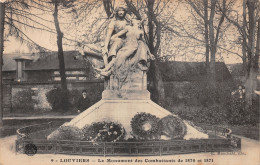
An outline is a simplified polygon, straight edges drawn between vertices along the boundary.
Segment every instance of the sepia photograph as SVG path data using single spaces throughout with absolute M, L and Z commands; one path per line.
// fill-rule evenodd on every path
M 180 165 L 260 165 L 260 73 L 259 69 L 260 39 L 260 0 L 0 0 L 0 148 L 0 165 L 95 165 L 159 164 Z

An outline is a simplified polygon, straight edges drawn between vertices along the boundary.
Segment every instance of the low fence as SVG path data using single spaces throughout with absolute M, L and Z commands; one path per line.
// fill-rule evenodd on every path
M 232 133 L 232 130 L 231 129 L 220 126 L 213 125 L 203 124 L 198 124 L 196 125 L 206 131 L 206 133 L 208 133 L 212 134 L 216 136 L 222 136 L 220 137 L 230 138 Z
M 42 124 L 25 127 L 17 130 L 18 137 L 16 141 L 16 151 L 20 153 L 27 153 L 26 149 L 31 145 L 35 146 L 37 149 L 37 153 L 42 154 L 70 154 L 81 155 L 104 156 L 138 156 L 145 155 L 150 156 L 155 155 L 159 156 L 164 155 L 168 155 L 189 153 L 208 152 L 232 151 L 241 149 L 241 140 L 230 135 L 226 138 L 199 139 L 187 140 L 173 140 L 161 141 L 163 140 L 155 141 L 131 142 L 94 142 L 80 141 L 58 140 L 34 139 L 30 138 L 30 134 L 40 130 L 53 129 L 53 130 L 63 123 L 55 123 L 51 122 L 46 124 Z M 227 130 L 220 128 L 215 131 L 221 134 L 225 131 L 226 132 Z M 206 131 L 212 131 L 211 129 Z
M 164 155 L 181 154 L 188 153 L 209 152 L 232 151 L 232 148 L 229 140 L 225 139 L 210 139 L 188 140 L 182 140 L 162 141 L 140 142 L 108 142 L 98 143 L 79 141 L 59 141 L 37 140 L 16 140 L 16 152 L 26 153 L 25 152 L 26 145 L 32 144 L 37 147 L 37 153 L 61 154 L 91 155 L 96 156 L 126 156 L 159 155 Z

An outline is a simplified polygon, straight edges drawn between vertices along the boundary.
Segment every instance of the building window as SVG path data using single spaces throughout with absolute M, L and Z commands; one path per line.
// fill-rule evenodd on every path
M 79 79 L 80 81 L 85 80 L 86 80 L 86 77 L 79 77 Z
M 65 74 L 68 75 L 80 75 L 85 74 L 84 71 L 66 71 Z M 54 75 L 60 75 L 59 71 L 54 71 Z
M 77 80 L 77 77 L 66 77 L 67 80 Z
M 54 81 L 61 81 L 61 78 L 59 77 L 54 77 Z
M 85 73 L 84 71 L 68 71 L 64 72 L 66 73 L 66 79 L 72 81 L 78 81 L 76 80 L 82 81 L 86 80 Z M 61 81 L 61 80 L 60 76 L 59 71 L 54 71 L 53 74 L 53 80 L 56 81 Z

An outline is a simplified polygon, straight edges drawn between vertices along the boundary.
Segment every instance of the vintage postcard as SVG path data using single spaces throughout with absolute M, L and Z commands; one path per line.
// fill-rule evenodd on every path
M 260 74 L 259 70 L 260 38 L 260 0 L 0 0 L 0 60 L 1 66 L 0 101 L 0 165 L 54 165 L 58 164 L 81 165 L 131 164 L 208 165 L 260 165 L 259 121 L 260 117 Z

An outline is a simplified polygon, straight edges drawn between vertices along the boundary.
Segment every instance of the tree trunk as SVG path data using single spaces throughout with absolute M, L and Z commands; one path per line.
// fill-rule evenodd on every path
M 255 69 L 259 74 L 259 61 L 260 45 L 260 18 L 258 18 L 258 23 L 257 38 L 256 52 L 255 65 Z M 260 118 L 260 96 L 258 95 L 257 94 L 255 99 L 256 101 L 256 108 L 258 107 L 259 120 Z M 260 79 L 256 80 L 257 85 L 256 86 L 256 90 L 259 91 L 260 91 L 260 80 L 258 80 Z M 260 129 L 260 120 L 258 124 L 258 129 Z M 259 132 L 259 138 L 260 136 L 260 130 L 258 130 Z
M 257 73 L 259 69 L 259 61 L 260 47 L 260 18 L 258 18 L 257 25 L 258 23 L 257 34 L 256 49 L 256 51 L 254 61 L 254 68 Z
M 256 50 L 254 59 L 254 63 L 253 70 L 254 68 L 254 73 L 256 73 L 255 78 L 254 76 L 255 80 L 255 88 L 253 88 L 253 93 L 255 90 L 259 90 L 260 88 L 260 83 L 258 79 L 257 81 L 257 76 L 259 75 L 257 75 L 259 72 L 259 62 L 260 46 L 260 18 L 258 18 L 257 23 L 258 26 L 257 31 L 256 46 Z M 254 93 L 253 97 L 254 96 L 255 96 L 254 101 L 255 99 L 255 106 L 258 107 L 259 107 L 259 96 L 258 96 Z
M 246 18 L 247 20 L 246 15 L 246 0 L 243 0 L 243 22 L 242 29 L 243 33 L 242 36 L 243 34 L 242 39 L 242 53 L 243 69 L 243 73 L 246 74 L 247 70 L 247 60 L 246 47 L 247 43 L 246 38 L 247 38 L 246 33 L 246 27 L 247 23 Z
M 209 52 L 210 48 L 209 43 L 209 38 L 208 33 L 209 35 L 208 28 L 208 0 L 203 0 L 204 6 L 204 35 L 206 50 L 205 49 L 206 65 L 207 75 L 209 75 L 210 68 L 209 63 Z
M 216 73 L 215 62 L 216 46 L 215 40 L 214 27 L 214 20 L 215 14 L 216 0 L 211 0 L 211 4 L 210 8 L 211 12 L 210 11 L 209 27 L 209 31 L 210 47 L 210 83 L 214 89 L 216 86 Z
M 59 69 L 61 80 L 61 87 L 63 90 L 67 90 L 67 86 L 65 70 L 65 66 L 63 50 L 62 42 L 63 34 L 60 29 L 58 18 L 58 2 L 55 2 L 55 6 L 54 15 L 53 13 L 54 18 L 55 26 L 57 34 L 57 39 L 58 53 L 59 65 Z
M 62 91 L 61 96 L 63 101 L 62 106 L 62 111 L 67 111 L 68 109 L 68 99 L 67 86 L 65 70 L 65 66 L 63 50 L 62 42 L 63 34 L 60 29 L 58 18 L 58 2 L 54 2 L 54 7 L 55 7 L 53 15 L 54 17 L 54 21 L 57 34 L 57 39 L 58 53 L 59 65 L 59 69 L 61 80 L 61 87 Z
M 154 0 L 148 0 L 147 6 L 148 10 L 147 17 L 148 15 L 148 27 L 149 31 L 148 38 L 148 46 L 151 52 L 154 53 L 154 26 L 152 16 L 153 18 L 152 14 L 153 16 L 153 10 Z
M 154 100 L 156 102 L 160 105 L 164 105 L 164 101 L 165 97 L 164 87 L 160 71 L 159 66 L 159 62 L 157 61 L 158 57 L 158 48 L 160 47 L 156 46 L 154 46 L 154 33 L 160 33 L 160 26 L 158 22 L 155 17 L 153 9 L 155 0 L 148 0 L 147 2 L 148 14 L 147 12 L 148 20 L 148 26 L 149 30 L 148 39 L 148 46 L 151 52 L 156 58 L 151 64 L 150 71 L 150 75 L 154 85 L 154 91 L 153 95 L 155 95 Z M 160 35 L 157 35 L 157 45 L 160 43 Z M 155 23 L 157 26 L 155 32 L 154 25 Z M 159 27 L 159 31 L 158 29 Z
M 106 13 L 108 17 L 109 19 L 112 13 L 111 10 L 111 1 L 109 0 L 103 0 L 103 5 Z
M 246 89 L 246 94 L 245 94 L 247 106 L 251 106 L 252 105 L 252 101 L 254 90 L 255 88 L 256 90 L 256 72 L 254 68 L 254 64 L 255 48 L 255 27 L 256 29 L 255 22 L 255 1 L 253 0 L 248 0 L 247 3 L 248 9 L 249 27 L 248 47 L 248 58 L 247 71 L 245 87 Z
M 0 69 L 0 127 L 4 126 L 3 125 L 3 119 L 2 121 L 3 117 L 3 90 L 2 75 L 3 57 L 4 40 L 4 25 L 5 9 L 5 3 L 1 3 L 0 1 L 0 66 L 1 64 Z

